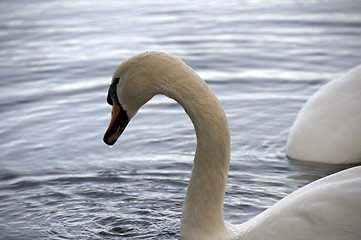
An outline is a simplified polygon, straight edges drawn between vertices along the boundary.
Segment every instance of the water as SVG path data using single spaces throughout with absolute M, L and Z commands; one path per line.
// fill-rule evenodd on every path
M 156 97 L 139 112 L 113 148 L 109 148 L 101 141 L 110 119 L 110 108 L 106 103 L 106 95 L 113 71 L 124 59 L 147 50 L 163 51 L 179 56 L 205 79 L 219 98 L 227 114 L 232 138 L 232 156 L 224 208 L 226 221 L 233 223 L 241 223 L 254 216 L 294 190 L 314 180 L 347 167 L 294 161 L 286 158 L 285 148 L 289 129 L 303 103 L 318 88 L 361 62 L 361 6 L 357 1 L 345 0 L 315 1 L 280 0 L 270 1 L 188 1 L 116 1 L 104 0 L 101 4 L 87 1 L 1 1 L 0 9 L 0 239 L 178 239 L 180 215 L 192 164 L 196 141 L 192 124 L 181 108 L 175 102 L 164 97 Z

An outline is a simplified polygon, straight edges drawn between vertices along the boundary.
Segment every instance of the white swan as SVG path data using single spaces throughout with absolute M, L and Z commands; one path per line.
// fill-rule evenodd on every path
M 299 113 L 290 131 L 287 146 L 287 155 L 295 159 L 331 163 L 352 163 L 361 162 L 361 64 L 351 70 L 345 75 L 330 82 L 321 88 L 308 100 Z
M 138 55 L 129 59 L 121 64 L 114 73 L 112 83 L 109 88 L 108 101 L 113 107 L 113 112 L 110 124 L 104 136 L 104 141 L 109 145 L 114 144 L 131 118 L 135 115 L 140 107 L 157 94 L 163 94 L 174 99 L 182 105 L 194 124 L 197 138 L 197 145 L 192 172 L 183 208 L 181 222 L 181 238 L 198 240 L 209 239 L 307 240 L 314 239 L 320 240 L 361 239 L 361 167 L 356 167 L 324 178 L 308 185 L 291 194 L 251 220 L 240 225 L 234 225 L 226 224 L 223 219 L 223 202 L 230 158 L 230 136 L 226 117 L 219 101 L 204 81 L 190 68 L 179 59 L 163 53 L 150 52 Z

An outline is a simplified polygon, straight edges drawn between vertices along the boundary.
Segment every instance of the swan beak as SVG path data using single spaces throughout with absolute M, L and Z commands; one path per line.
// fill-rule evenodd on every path
M 111 120 L 109 126 L 104 135 L 103 140 L 106 144 L 110 146 L 114 144 L 122 133 L 126 127 L 129 122 L 129 119 L 125 110 L 111 97 L 113 107 Z

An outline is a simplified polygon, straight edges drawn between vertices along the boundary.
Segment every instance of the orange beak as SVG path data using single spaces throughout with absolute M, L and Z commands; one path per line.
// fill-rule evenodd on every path
M 113 98 L 114 97 L 110 97 L 112 101 L 113 105 L 111 120 L 109 126 L 104 135 L 103 140 L 106 144 L 111 146 L 112 145 L 116 142 L 119 137 L 123 132 L 129 122 L 129 119 L 124 109 L 118 104 L 116 102 Z

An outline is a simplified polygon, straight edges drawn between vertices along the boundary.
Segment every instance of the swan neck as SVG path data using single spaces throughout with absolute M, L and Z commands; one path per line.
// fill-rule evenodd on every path
M 197 138 L 197 145 L 191 177 L 189 183 L 183 208 L 181 224 L 181 231 L 182 239 L 187 239 L 186 235 L 197 236 L 213 235 L 222 233 L 226 230 L 223 218 L 223 202 L 228 172 L 230 157 L 230 135 L 226 116 L 220 103 L 206 83 L 192 70 L 184 64 L 187 74 L 172 79 L 172 82 L 168 82 L 162 93 L 175 100 L 182 106 L 192 121 L 194 125 Z

